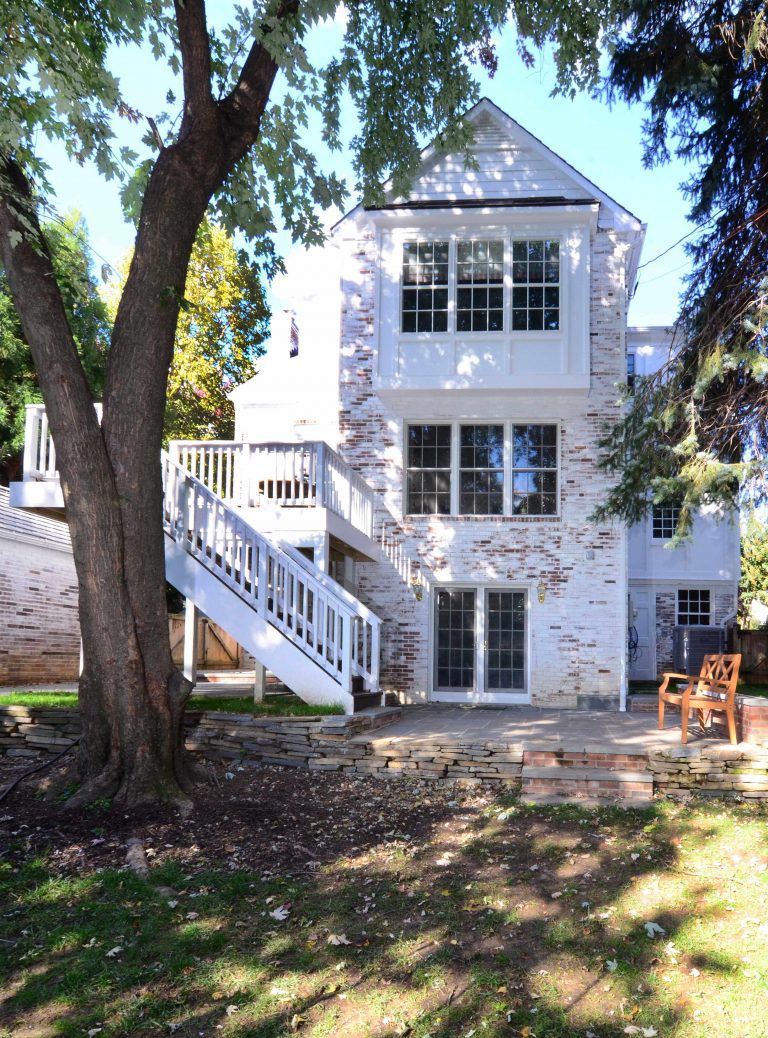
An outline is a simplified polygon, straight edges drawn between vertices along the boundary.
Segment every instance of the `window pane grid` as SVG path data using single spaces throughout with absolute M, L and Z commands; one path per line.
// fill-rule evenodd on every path
M 403 249 L 401 315 L 401 331 L 406 332 L 447 332 L 449 247 L 448 241 L 418 241 L 405 243 Z
M 557 427 L 553 425 L 512 425 L 512 515 L 557 515 Z
M 674 536 L 679 522 L 680 510 L 680 506 L 654 506 L 652 514 L 652 535 L 653 539 L 660 539 L 669 540 Z
M 439 590 L 437 594 L 436 639 L 436 669 L 437 687 L 447 689 L 473 689 L 475 682 L 475 663 L 476 649 L 475 626 L 476 607 L 474 590 Z
M 460 449 L 459 510 L 461 514 L 478 515 L 503 515 L 504 491 L 504 431 L 502 425 L 463 425 L 460 429 Z
M 548 239 L 515 240 L 512 246 L 512 330 L 558 331 L 560 327 L 560 270 L 559 241 Z
M 711 605 L 709 589 L 678 589 L 678 613 L 677 622 L 681 625 L 711 625 Z
M 409 425 L 407 432 L 407 510 L 409 514 L 451 514 L 451 427 L 446 425 Z
M 475 331 L 503 331 L 503 309 L 504 243 L 499 240 L 471 240 L 457 242 L 457 264 L 456 327 L 458 332 Z

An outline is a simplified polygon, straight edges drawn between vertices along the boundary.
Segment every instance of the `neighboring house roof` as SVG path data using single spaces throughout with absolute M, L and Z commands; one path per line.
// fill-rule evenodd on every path
M 5 487 L 0 487 L 0 539 L 8 541 L 21 541 L 71 553 L 71 542 L 67 523 L 9 506 L 9 490 Z
M 600 224 L 636 232 L 641 238 L 645 227 L 634 214 L 601 189 L 489 99 L 485 97 L 464 115 L 474 125 L 475 139 L 472 151 L 477 163 L 477 169 L 466 167 L 461 154 L 445 153 L 433 143 L 422 151 L 422 169 L 415 175 L 407 197 L 394 197 L 389 181 L 384 187 L 387 201 L 378 210 L 542 206 L 600 204 Z M 360 203 L 342 218 L 336 226 L 366 210 Z

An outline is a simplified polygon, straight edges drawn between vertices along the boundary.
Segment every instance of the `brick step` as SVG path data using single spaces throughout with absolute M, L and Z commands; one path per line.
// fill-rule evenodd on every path
M 358 713 L 362 710 L 380 707 L 382 706 L 382 694 L 379 692 L 353 692 L 354 708 L 354 713 Z
M 573 805 L 586 809 L 604 808 L 609 805 L 626 809 L 642 809 L 651 805 L 653 801 L 651 796 L 628 799 L 612 799 L 605 797 L 596 797 L 585 794 L 529 794 L 521 794 L 521 802 L 531 806 L 554 806 Z
M 592 767 L 564 768 L 556 766 L 540 767 L 524 765 L 522 771 L 522 796 L 525 801 L 530 797 L 555 796 L 560 803 L 571 797 L 576 801 L 585 797 L 614 801 L 649 802 L 653 792 L 653 774 L 645 771 L 613 770 Z
M 642 754 L 630 754 L 584 751 L 565 751 L 525 750 L 523 758 L 524 767 L 550 767 L 562 769 L 572 769 L 597 768 L 602 770 L 615 771 L 627 770 L 640 772 L 647 771 L 647 756 Z

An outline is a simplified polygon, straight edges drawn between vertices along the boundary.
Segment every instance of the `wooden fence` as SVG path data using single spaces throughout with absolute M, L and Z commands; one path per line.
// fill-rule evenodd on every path
M 242 662 L 242 649 L 236 641 L 221 628 L 206 618 L 199 618 L 198 623 L 198 656 L 197 665 L 200 670 L 217 670 L 238 669 Z M 173 663 L 180 667 L 183 665 L 184 645 L 184 615 L 169 617 L 169 630 Z
M 768 630 L 742 630 L 734 627 L 733 634 L 733 651 L 742 654 L 741 675 L 745 680 L 757 683 L 768 683 Z

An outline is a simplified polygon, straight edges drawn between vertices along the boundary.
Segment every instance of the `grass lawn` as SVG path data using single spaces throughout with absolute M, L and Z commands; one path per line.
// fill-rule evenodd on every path
M 188 709 L 217 711 L 275 716 L 304 716 L 337 715 L 344 713 L 342 706 L 321 706 L 307 704 L 294 695 L 269 695 L 263 702 L 255 704 L 252 697 L 192 695 L 189 700 Z M 73 692 L 46 691 L 42 692 L 15 692 L 0 696 L 0 705 L 18 705 L 34 707 L 76 708 L 78 704 L 78 695 Z
M 664 803 L 642 812 L 523 807 L 514 795 L 266 768 L 224 774 L 223 765 L 204 806 L 190 820 L 142 819 L 96 810 L 81 821 L 48 818 L 31 791 L 2 805 L 16 820 L 0 819 L 0 840 L 8 838 L 1 862 L 0 1036 L 18 1038 L 180 1035 L 231 1038 L 403 1038 L 617 1038 L 626 1034 L 646 1038 L 765 1038 L 768 1029 L 768 812 L 758 806 L 708 802 L 684 806 Z M 149 881 L 121 869 L 128 834 L 142 834 L 149 848 Z

